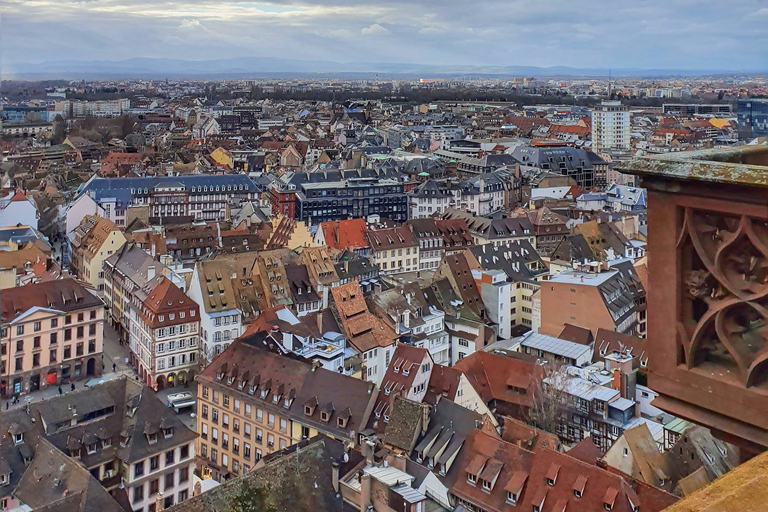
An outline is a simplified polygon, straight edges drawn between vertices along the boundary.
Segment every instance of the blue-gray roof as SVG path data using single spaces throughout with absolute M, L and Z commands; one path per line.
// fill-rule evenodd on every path
M 106 198 L 114 198 L 120 207 L 127 207 L 133 197 L 147 196 L 156 186 L 177 186 L 181 184 L 189 191 L 195 189 L 207 187 L 209 192 L 216 192 L 215 187 L 219 187 L 224 192 L 234 192 L 238 191 L 254 193 L 260 190 L 256 185 L 246 174 L 224 174 L 220 175 L 199 174 L 195 175 L 131 178 L 93 178 L 81 186 L 78 195 L 87 194 L 98 202 Z

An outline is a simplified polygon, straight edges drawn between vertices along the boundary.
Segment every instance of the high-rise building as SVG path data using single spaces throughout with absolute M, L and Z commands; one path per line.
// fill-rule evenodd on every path
M 592 150 L 598 153 L 607 150 L 615 149 L 626 150 L 630 150 L 630 114 L 627 107 L 622 105 L 620 101 L 604 101 L 592 111 Z
M 768 100 L 760 100 L 751 99 L 747 100 L 741 100 L 736 103 L 736 114 L 738 122 L 738 131 L 741 138 L 768 136 Z

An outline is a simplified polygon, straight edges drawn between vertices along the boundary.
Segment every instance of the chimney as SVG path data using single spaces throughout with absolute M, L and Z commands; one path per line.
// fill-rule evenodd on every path
M 422 432 L 422 435 L 426 434 L 427 430 L 428 430 L 430 418 L 429 417 L 430 406 L 428 404 L 422 403 L 421 406 L 422 420 L 422 424 L 421 428 Z
M 332 465 L 332 483 L 334 491 L 338 494 L 340 488 L 339 483 L 339 478 L 340 466 L 338 462 L 334 462 Z
M 317 326 L 319 334 L 319 336 L 323 336 L 323 311 L 319 311 L 316 318 Z
M 156 271 L 156 268 L 153 264 L 151 267 L 150 265 L 147 269 L 148 280 L 150 280 L 154 279 Z
M 371 476 L 364 472 L 361 478 L 360 505 L 360 512 L 367 512 L 372 503 L 371 490 Z
M 367 465 L 374 465 L 374 450 L 375 446 L 374 442 L 367 438 L 362 444 L 361 449 L 362 447 L 362 455 L 365 457 Z
M 153 240 L 151 243 L 151 255 L 153 259 L 156 257 L 156 242 Z
M 621 386 L 622 376 L 620 370 L 617 368 L 613 370 L 612 375 L 612 387 L 617 390 L 622 391 L 622 384 Z M 624 393 L 622 393 L 623 397 Z

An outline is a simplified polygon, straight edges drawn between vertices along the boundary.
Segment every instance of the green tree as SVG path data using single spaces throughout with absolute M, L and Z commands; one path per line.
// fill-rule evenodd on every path
M 270 496 L 269 487 L 265 485 L 257 486 L 247 479 L 242 479 L 237 485 L 236 491 L 230 495 L 226 502 L 225 508 L 223 512 L 277 512 L 276 507 L 271 503 Z

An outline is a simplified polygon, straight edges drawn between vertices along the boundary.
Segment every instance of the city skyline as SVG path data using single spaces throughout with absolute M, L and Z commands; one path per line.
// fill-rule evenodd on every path
M 348 0 L 323 1 L 289 0 L 220 3 L 203 0 L 182 4 L 172 0 L 159 2 L 106 0 L 96 2 L 3 0 L 2 71 L 7 77 L 29 64 L 63 60 L 86 61 L 118 61 L 138 57 L 174 58 L 184 60 L 202 60 L 247 57 L 348 63 L 353 62 L 408 63 L 429 66 L 567 66 L 577 68 L 610 68 L 745 71 L 762 71 L 761 65 L 768 60 L 768 37 L 762 27 L 768 16 L 768 9 L 757 0 L 724 3 L 708 2 L 664 2 L 656 0 L 604 9 L 596 2 L 484 2 L 472 5 L 451 1 L 442 3 L 439 9 L 426 3 L 380 2 L 369 5 Z

